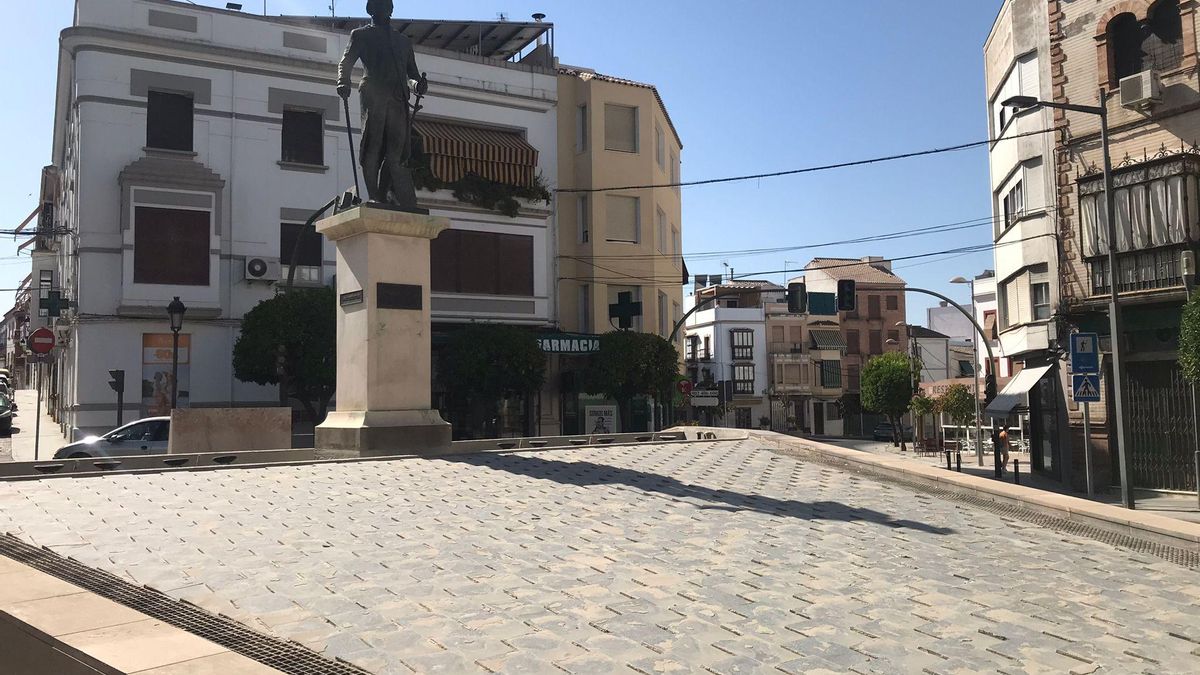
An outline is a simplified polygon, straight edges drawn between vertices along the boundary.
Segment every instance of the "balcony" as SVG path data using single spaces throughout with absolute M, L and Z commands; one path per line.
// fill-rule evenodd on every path
M 773 355 L 778 354 L 799 354 L 803 352 L 804 343 L 796 342 L 771 342 L 769 345 L 769 353 Z
M 1194 149 L 1178 153 L 1162 153 L 1143 162 L 1118 166 L 1113 175 L 1116 241 L 1109 241 L 1102 175 L 1092 172 L 1079 179 L 1080 211 L 1083 256 L 1088 266 L 1090 292 L 1094 297 L 1111 294 L 1112 276 L 1108 259 L 1110 244 L 1116 248 L 1116 282 L 1119 293 L 1183 288 L 1182 253 L 1200 242 L 1200 209 L 1197 205 L 1197 178 L 1200 174 L 1200 150 Z

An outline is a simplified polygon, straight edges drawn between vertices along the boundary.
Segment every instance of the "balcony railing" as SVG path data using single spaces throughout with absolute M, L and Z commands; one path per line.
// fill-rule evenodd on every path
M 803 352 L 803 343 L 799 342 L 771 342 L 769 345 L 769 353 L 774 354 L 780 354 L 799 353 Z
M 1118 292 L 1129 292 L 1183 287 L 1182 258 L 1183 248 L 1167 248 L 1144 251 L 1133 251 L 1118 253 L 1116 258 L 1118 273 Z M 1107 257 L 1089 261 L 1092 295 L 1105 295 L 1111 293 L 1109 263 Z

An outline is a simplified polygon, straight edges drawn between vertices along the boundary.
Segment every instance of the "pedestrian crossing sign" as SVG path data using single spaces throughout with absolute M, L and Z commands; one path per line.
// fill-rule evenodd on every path
M 1100 402 L 1100 392 L 1099 375 L 1093 374 L 1076 374 L 1072 376 L 1072 384 L 1073 400 L 1077 403 L 1095 403 Z

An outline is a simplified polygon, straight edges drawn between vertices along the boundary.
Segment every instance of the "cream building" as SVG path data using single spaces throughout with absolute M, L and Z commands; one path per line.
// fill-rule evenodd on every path
M 1183 379 L 1176 361 L 1181 310 L 1190 282 L 1185 262 L 1194 257 L 1200 238 L 1200 110 L 1197 32 L 1200 22 L 1197 0 L 1101 0 L 1083 3 L 1052 0 L 1042 4 L 1049 41 L 1050 96 L 1054 102 L 1107 107 L 1113 168 L 1116 239 L 1110 242 L 1104 204 L 1099 118 L 1095 115 L 1057 110 L 1052 115 L 1055 142 L 1054 185 L 1061 258 L 1057 280 L 1063 318 L 1067 327 L 1101 333 L 1101 353 L 1106 356 L 1112 343 L 1107 309 L 1114 277 L 1123 307 L 1122 325 L 1118 329 L 1123 358 L 1124 409 L 1129 465 L 1133 487 L 1195 491 L 1194 453 L 1196 446 L 1190 387 Z M 1112 382 L 1111 361 L 1103 358 L 1103 403 L 1091 405 L 1098 486 L 1118 483 L 1116 458 L 1110 451 L 1117 431 L 1108 394 Z M 1063 477 L 1079 489 L 1083 481 L 1081 412 L 1072 404 L 1070 416 L 1074 452 L 1062 461 L 1075 469 Z M 1116 274 L 1108 266 L 1109 246 L 1116 247 Z
M 629 293 L 632 301 L 641 303 L 642 315 L 634 319 L 632 328 L 667 338 L 682 315 L 682 287 L 687 275 L 681 253 L 682 231 L 681 193 L 678 187 L 661 187 L 679 182 L 682 141 L 656 88 L 652 85 L 600 74 L 581 67 L 558 67 L 558 193 L 557 200 L 559 326 L 567 333 L 601 334 L 615 329 L 609 318 L 609 305 L 617 302 L 620 293 Z M 561 353 L 551 370 L 559 374 L 562 433 L 579 433 L 587 407 L 608 404 L 579 390 L 579 374 L 587 357 Z M 645 428 L 651 411 L 640 405 L 625 428 Z M 683 330 L 676 335 L 676 345 L 682 350 Z

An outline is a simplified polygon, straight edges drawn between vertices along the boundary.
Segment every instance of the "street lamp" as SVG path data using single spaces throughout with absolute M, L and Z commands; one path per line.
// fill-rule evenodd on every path
M 1121 310 L 1119 302 L 1118 275 L 1116 252 L 1116 224 L 1107 109 L 1107 91 L 1102 87 L 1099 91 L 1099 106 L 1089 106 L 1042 101 L 1033 96 L 1013 96 L 1000 103 L 1004 107 L 1011 107 L 1017 110 L 1044 107 L 1095 115 L 1099 117 L 1101 142 L 1103 157 L 1103 173 L 1105 200 L 1105 213 L 1108 231 L 1108 273 L 1110 288 L 1110 305 L 1109 309 L 1113 382 L 1109 393 L 1113 397 L 1116 422 L 1116 441 L 1123 503 L 1126 508 L 1135 509 L 1134 495 L 1128 468 L 1129 445 L 1123 411 L 1124 403 L 1123 380 L 1120 340 Z
M 181 302 L 179 297 L 175 296 L 173 300 L 166 308 L 170 321 L 170 327 L 173 334 L 171 402 L 172 411 L 177 407 L 178 389 L 178 367 L 179 345 L 179 333 L 182 327 L 186 306 Z
M 982 442 L 981 415 L 979 400 L 979 380 L 978 376 L 979 366 L 979 354 L 978 339 L 972 339 L 973 355 L 973 375 L 972 373 L 975 407 L 975 435 L 976 455 L 978 466 L 984 466 Z M 974 288 L 974 279 L 969 280 L 961 276 L 957 276 L 949 281 L 954 284 L 968 284 L 971 298 L 971 312 L 973 318 L 977 316 Z M 998 372 L 993 375 L 998 376 Z

